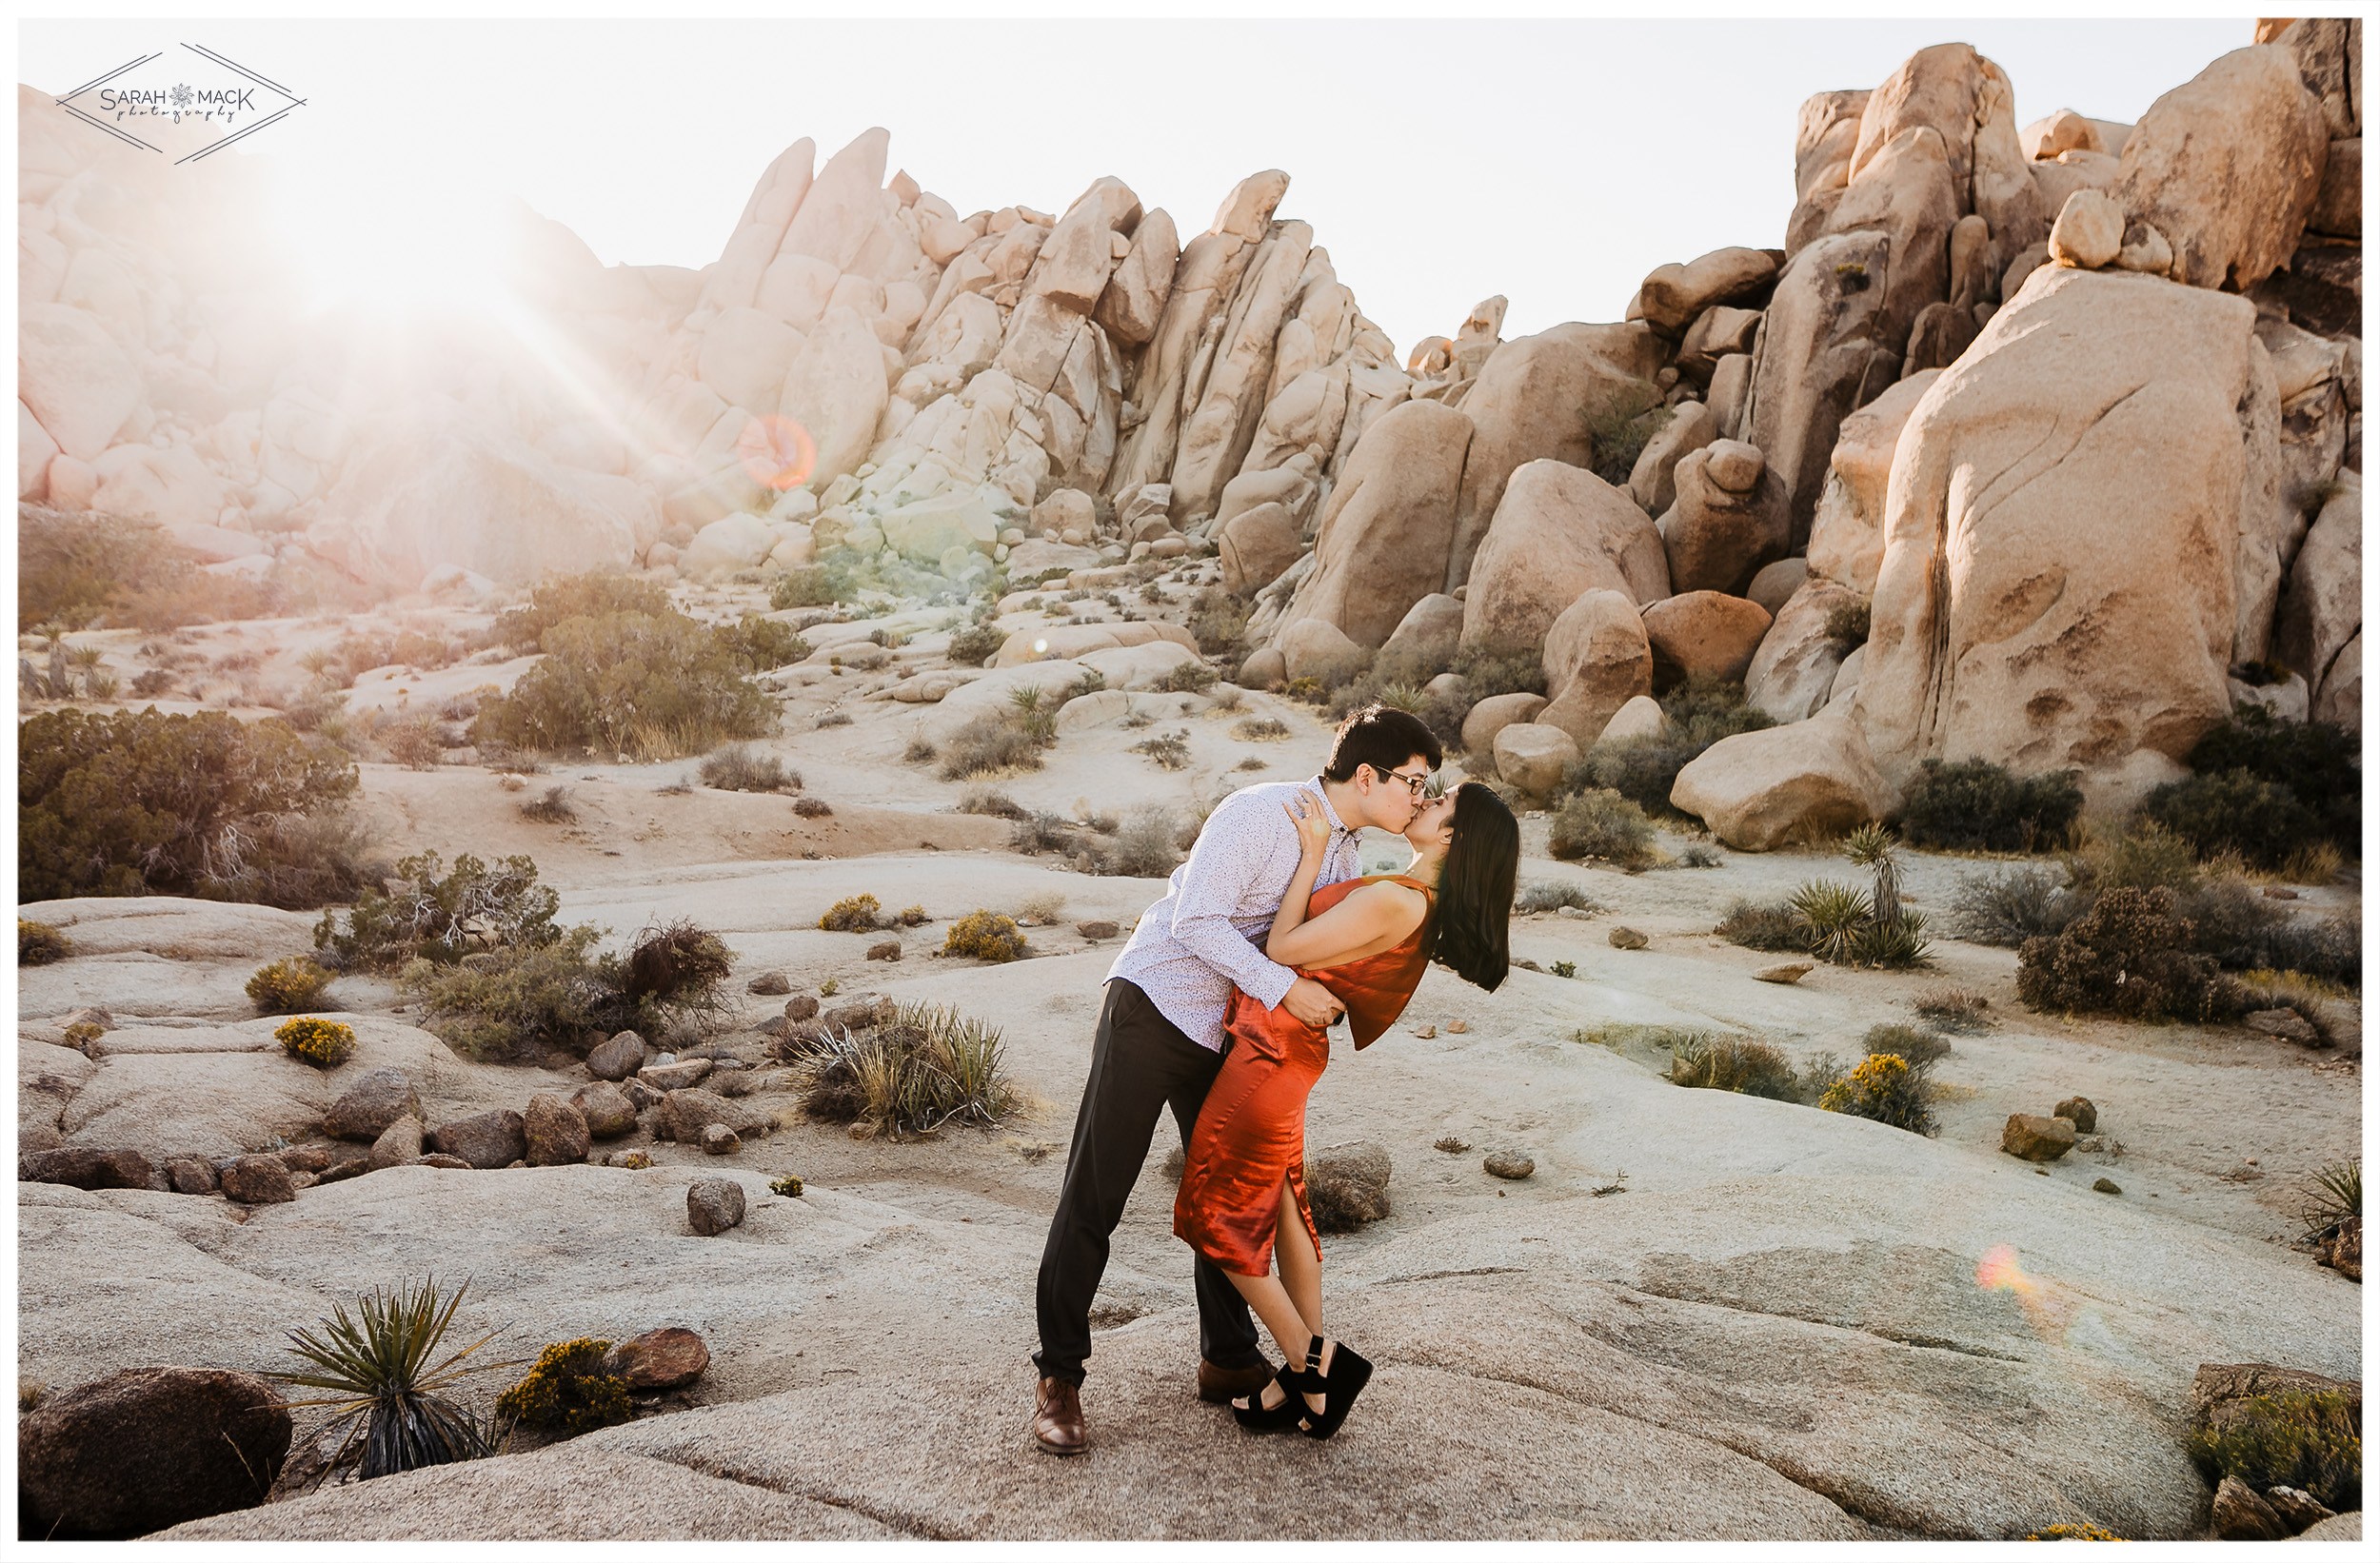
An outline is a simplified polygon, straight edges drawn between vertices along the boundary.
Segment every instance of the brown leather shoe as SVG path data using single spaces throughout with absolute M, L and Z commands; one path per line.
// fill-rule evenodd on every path
M 1077 1386 L 1060 1378 L 1044 1376 L 1037 1382 L 1037 1406 L 1031 1427 L 1037 1446 L 1044 1453 L 1061 1456 L 1079 1454 L 1087 1450 L 1087 1434 Z
M 1259 1394 L 1274 1375 L 1274 1370 L 1267 1364 L 1236 1369 L 1221 1367 L 1201 1358 L 1197 1376 L 1199 1397 L 1201 1402 L 1220 1404 L 1243 1396 Z

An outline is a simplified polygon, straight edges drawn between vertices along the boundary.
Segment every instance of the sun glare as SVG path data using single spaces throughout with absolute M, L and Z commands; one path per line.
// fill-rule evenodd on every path
M 298 261 L 310 306 L 400 316 L 495 308 L 506 297 L 501 269 L 502 247 L 494 201 L 462 192 L 356 179 L 323 178 L 291 182 L 283 191 L 282 230 Z

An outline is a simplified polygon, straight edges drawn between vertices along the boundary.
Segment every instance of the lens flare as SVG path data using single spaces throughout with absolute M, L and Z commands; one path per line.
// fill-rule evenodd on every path
M 2032 1329 L 2046 1341 L 2064 1338 L 2073 1321 L 2076 1310 L 2075 1301 L 2053 1284 L 2037 1279 L 2024 1272 L 2013 1245 L 2000 1244 L 1988 1249 L 1977 1261 L 1977 1284 L 1982 1290 L 2007 1292 L 2014 1297 Z
M 800 423 L 781 415 L 767 414 L 751 418 L 737 440 L 736 451 L 744 469 L 756 483 L 782 492 L 805 485 L 815 468 L 816 449 L 812 437 Z

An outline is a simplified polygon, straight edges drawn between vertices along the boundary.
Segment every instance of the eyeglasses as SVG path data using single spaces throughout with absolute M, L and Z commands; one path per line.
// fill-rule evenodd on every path
M 1410 795 L 1418 799 L 1434 799 L 1442 795 L 1442 786 L 1434 773 L 1426 772 L 1417 775 L 1395 770 L 1381 771 L 1375 767 L 1375 771 L 1383 781 L 1394 780 L 1406 787 Z

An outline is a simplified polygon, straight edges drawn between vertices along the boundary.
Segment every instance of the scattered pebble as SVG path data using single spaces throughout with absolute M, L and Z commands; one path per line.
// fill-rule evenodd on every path
M 1621 924 L 1611 929 L 1607 937 L 1609 944 L 1615 948 L 1626 950 L 1643 949 L 1649 945 L 1649 938 L 1642 932 Z
M 732 1155 L 742 1149 L 742 1139 L 735 1132 L 724 1123 L 711 1123 L 703 1128 L 701 1139 L 702 1149 L 707 1154 L 715 1156 Z
M 865 960 L 872 960 L 897 961 L 902 959 L 902 947 L 898 939 L 880 941 L 870 946 L 865 953 Z
M 1469 1028 L 1467 1022 L 1459 1019 L 1448 1022 L 1445 1027 L 1446 1032 L 1451 1035 L 1463 1035 L 1468 1033 Z
M 2053 1110 L 2053 1117 L 2067 1118 L 2073 1122 L 2077 1135 L 2091 1135 L 2095 1133 L 2096 1125 L 2095 1105 L 2088 1098 L 2077 1096 L 2059 1102 Z
M 1755 979 L 1770 983 L 1792 984 L 1796 983 L 1814 969 L 1813 963 L 1804 961 L 1778 963 L 1755 972 Z
M 689 1222 L 698 1235 L 712 1236 L 741 1225 L 746 1214 L 745 1196 L 740 1183 L 721 1177 L 699 1179 L 687 1188 L 686 1202 Z
M 1482 1166 L 1491 1176 L 1509 1180 L 1526 1179 L 1534 1173 L 1534 1158 L 1525 1152 L 1513 1149 L 1501 1149 L 1489 1152 L 1483 1159 Z
M 747 992 L 759 996 L 779 996 L 790 993 L 790 981 L 783 971 L 771 971 L 755 977 L 747 984 Z
M 2095 1180 L 2092 1186 L 2093 1191 L 2111 1195 L 2121 1195 L 2123 1190 L 2113 1181 L 2104 1176 Z
M 1590 920 L 1594 914 L 1581 907 L 1565 905 L 1557 908 L 1557 916 L 1579 920 Z
M 1092 920 L 1077 922 L 1076 929 L 1078 935 L 1087 940 L 1095 941 L 1118 938 L 1121 929 L 1116 921 L 1104 920 Z
M 1419 1039 L 1435 1039 L 1438 1033 L 1435 1024 L 1423 1024 L 1416 1027 L 1413 1032 L 1414 1036 Z

